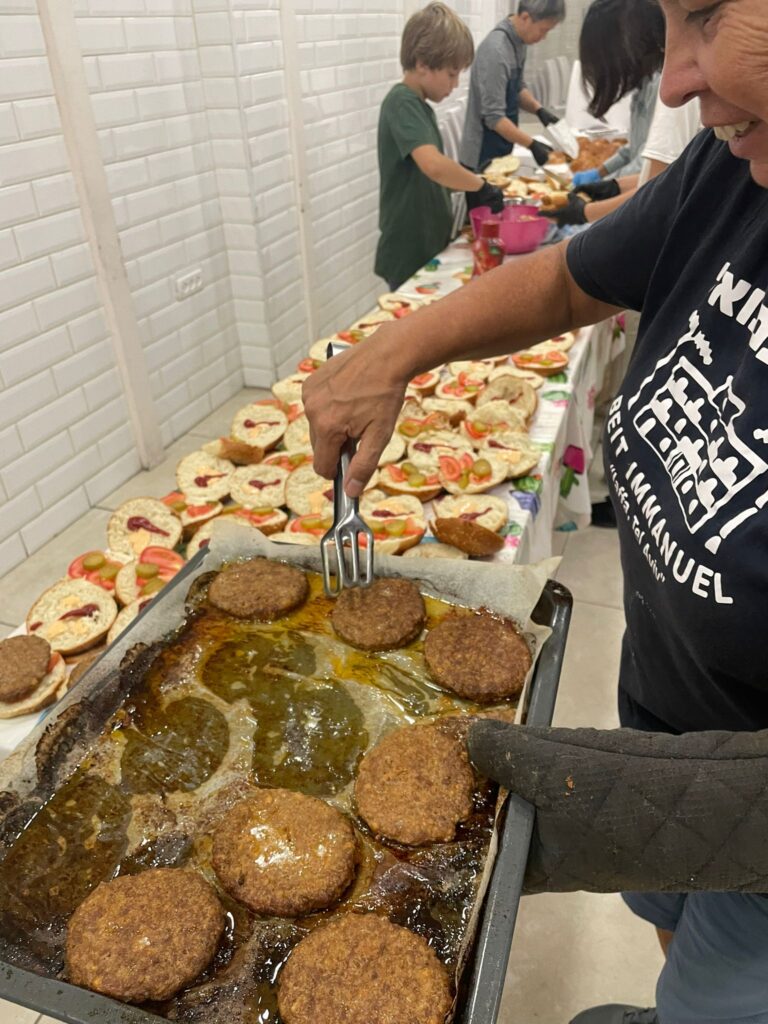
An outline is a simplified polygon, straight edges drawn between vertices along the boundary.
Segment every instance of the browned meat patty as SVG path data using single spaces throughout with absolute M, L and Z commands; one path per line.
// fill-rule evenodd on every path
M 446 969 L 423 938 L 374 914 L 348 914 L 316 928 L 294 948 L 279 978 L 278 1007 L 284 1024 L 397 1024 L 443 1024 L 452 1004 L 450 979 Z
M 123 1001 L 133 1003 L 168 999 L 195 979 L 211 961 L 224 929 L 225 919 L 224 910 L 210 885 L 197 872 L 181 869 L 157 868 L 133 876 L 125 875 L 99 885 L 78 907 L 69 922 L 66 951 L 68 976 L 71 982 Z
M 18 701 L 32 693 L 47 673 L 51 654 L 51 647 L 43 637 L 25 635 L 13 637 L 0 641 L 0 700 L 8 702 Z
M 360 815 L 376 835 L 407 845 L 422 845 L 453 840 L 458 823 L 471 815 L 475 781 L 464 743 L 450 729 L 435 725 L 401 727 L 388 734 L 362 759 L 355 786 L 355 799 Z
M 428 669 L 437 683 L 464 698 L 479 703 L 491 703 L 519 695 L 532 662 L 531 652 L 526 641 L 513 622 L 496 617 L 486 610 L 474 613 L 456 613 L 448 616 L 426 635 L 424 653 Z
M 213 834 L 213 866 L 224 888 L 236 899 L 258 914 L 294 917 L 324 908 L 338 900 L 354 879 L 357 859 L 356 834 L 350 821 L 339 811 L 319 799 L 285 789 L 262 789 L 230 810 Z
M 423 599 L 416 584 L 406 579 L 381 578 L 374 581 L 369 587 L 344 590 L 336 600 L 331 615 L 332 624 L 336 632 L 345 642 L 364 650 L 388 650 L 403 647 L 419 636 L 425 622 L 426 611 Z
M 301 605 L 309 595 L 309 586 L 305 574 L 297 568 L 262 558 L 255 558 L 246 562 L 228 567 L 218 574 L 211 584 L 208 593 L 209 599 L 214 606 L 237 617 L 268 621 L 281 617 Z

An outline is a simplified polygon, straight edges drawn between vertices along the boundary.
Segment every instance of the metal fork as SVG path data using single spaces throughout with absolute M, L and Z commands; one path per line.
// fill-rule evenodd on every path
M 334 517 L 332 527 L 325 533 L 320 542 L 325 593 L 331 597 L 338 596 L 342 589 L 358 586 L 368 586 L 373 580 L 373 533 L 359 514 L 359 498 L 351 498 L 344 492 L 344 483 L 351 460 L 356 450 L 356 441 L 350 438 L 343 445 L 334 482 Z M 366 539 L 361 571 L 361 560 L 359 544 L 361 535 Z M 329 343 L 327 353 L 328 359 L 334 355 L 333 345 Z M 335 574 L 332 567 L 332 548 L 335 555 Z M 347 562 L 346 550 L 349 546 L 349 566 Z

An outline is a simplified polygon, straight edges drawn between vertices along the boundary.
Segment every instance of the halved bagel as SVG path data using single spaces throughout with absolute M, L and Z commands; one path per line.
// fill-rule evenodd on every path
M 489 436 L 512 431 L 524 433 L 526 429 L 527 419 L 523 411 L 502 400 L 495 399 L 475 410 L 460 426 L 460 432 L 473 447 L 479 447 L 483 440 Z
M 440 455 L 458 456 L 465 452 L 471 453 L 472 449 L 468 439 L 464 438 L 452 431 L 442 430 L 422 434 L 409 443 L 407 461 L 416 466 L 420 471 L 439 472 L 440 461 Z
M 491 372 L 489 379 L 491 382 L 503 376 L 512 376 L 526 381 L 535 390 L 541 389 L 543 382 L 543 378 L 538 374 L 531 370 L 518 369 L 514 364 L 505 362 L 504 365 L 499 366 Z
M 274 383 L 271 388 L 272 393 L 277 399 L 286 404 L 290 404 L 294 402 L 302 400 L 302 392 L 303 384 L 309 375 L 307 372 L 297 372 Z
M 441 457 L 440 481 L 445 490 L 454 495 L 475 494 L 483 493 L 502 483 L 506 478 L 506 465 L 501 459 L 485 451 L 477 458 L 464 454 L 457 459 Z
M 285 505 L 285 494 L 286 482 L 292 474 L 278 466 L 261 464 L 262 465 L 241 467 L 233 471 L 231 478 L 230 492 L 232 499 L 247 509 L 268 507 L 275 508 Z
M 402 557 L 412 558 L 417 557 L 425 558 L 448 559 L 468 559 L 467 553 L 452 545 L 439 542 L 431 542 L 421 543 L 405 552 Z
M 200 448 L 184 457 L 178 464 L 176 470 L 176 479 L 179 490 L 194 504 L 220 500 L 229 494 L 231 476 L 235 465 L 230 461 L 212 455 Z
M 541 450 L 534 445 L 528 435 L 513 431 L 490 435 L 483 440 L 479 449 L 479 453 L 488 452 L 506 462 L 508 479 L 520 478 L 529 474 L 536 468 L 541 457 Z
M 476 523 L 453 518 L 438 518 L 430 523 L 431 530 L 440 541 L 457 547 L 473 557 L 487 557 L 493 555 L 503 548 L 505 540 L 496 533 Z
M 333 483 L 318 475 L 310 463 L 298 468 L 289 475 L 285 487 L 285 504 L 293 514 L 299 516 L 310 515 L 321 515 L 332 509 L 333 499 Z
M 464 360 L 448 362 L 448 371 L 454 378 L 461 379 L 462 374 L 469 378 L 481 381 L 486 380 L 493 368 L 493 364 L 489 361 L 481 360 Z
M 381 468 L 376 479 L 376 486 L 389 495 L 412 495 L 424 502 L 430 501 L 440 493 L 442 486 L 439 476 L 433 472 L 421 472 L 416 466 L 411 466 L 406 462 L 389 464 Z
M 455 519 L 465 522 L 473 522 L 493 532 L 499 532 L 506 524 L 508 520 L 508 507 L 504 499 L 492 495 L 484 494 L 480 495 L 465 494 L 461 495 L 449 495 L 435 502 L 435 515 L 441 519 Z
M 141 611 L 151 602 L 152 597 L 146 597 L 141 599 L 135 600 L 121 609 L 107 635 L 107 644 L 113 643 L 138 616 Z
M 524 415 L 526 422 L 530 421 L 536 411 L 538 400 L 536 391 L 527 381 L 511 375 L 500 376 L 488 383 L 483 393 L 478 397 L 477 404 L 478 411 L 493 401 L 500 400 L 508 402 L 515 408 L 520 410 Z
M 274 447 L 283 436 L 288 425 L 288 416 L 281 409 L 269 404 L 252 403 L 239 410 L 233 419 L 230 433 L 235 440 L 242 441 L 250 445 L 255 445 L 266 451 Z
M 160 500 L 154 498 L 140 497 L 125 501 L 111 516 L 107 527 L 108 547 L 118 554 L 136 559 L 146 547 L 154 545 L 173 549 L 181 538 L 182 526 L 178 517 Z
M 72 654 L 92 647 L 105 637 L 117 614 L 117 605 L 114 599 L 103 589 L 83 579 L 66 578 L 55 583 L 44 592 L 31 607 L 26 617 L 26 626 L 28 634 L 43 637 L 50 645 L 52 650 L 65 654 Z
M 309 422 L 306 415 L 302 414 L 289 424 L 283 438 L 283 443 L 287 452 L 294 453 L 312 453 L 312 446 L 310 436 L 310 429 Z
M 220 437 L 203 445 L 202 450 L 214 457 L 227 460 L 237 466 L 258 464 L 264 459 L 264 450 L 260 446 L 251 444 L 228 437 Z
M 434 396 L 426 396 L 423 401 L 423 408 L 426 413 L 438 412 L 447 416 L 451 427 L 456 427 L 473 411 L 474 407 L 472 403 L 464 400 L 438 398 Z
M 378 467 L 391 463 L 398 462 L 404 457 L 406 450 L 406 439 L 395 431 L 382 452 L 378 463 Z

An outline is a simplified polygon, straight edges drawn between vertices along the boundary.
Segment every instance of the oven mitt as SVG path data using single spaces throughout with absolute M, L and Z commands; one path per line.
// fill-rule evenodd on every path
M 675 736 L 630 730 L 556 729 L 514 726 L 490 719 L 473 723 L 468 738 L 469 753 L 478 770 L 536 806 L 536 820 L 526 872 L 525 891 L 738 891 L 768 893 L 768 731 L 750 733 L 704 732 Z

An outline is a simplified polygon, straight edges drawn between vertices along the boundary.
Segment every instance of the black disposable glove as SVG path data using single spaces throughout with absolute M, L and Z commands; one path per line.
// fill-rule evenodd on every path
M 504 207 L 504 196 L 502 190 L 484 180 L 480 189 L 474 192 L 467 192 L 466 197 L 468 209 L 473 209 L 479 206 L 489 206 L 492 212 L 496 214 L 501 213 Z
M 542 166 L 547 163 L 553 151 L 552 147 L 544 143 L 534 139 L 530 146 L 530 150 L 538 166 Z
M 568 204 L 561 208 L 552 211 L 546 210 L 540 211 L 546 216 L 551 219 L 555 220 L 559 227 L 587 224 L 587 221 L 585 213 L 586 201 L 575 194 L 571 193 L 568 198 Z
M 550 729 L 514 726 L 494 720 L 477 720 L 470 729 L 468 745 L 471 758 L 480 771 L 535 806 L 536 818 L 525 883 L 527 891 L 687 891 L 768 892 L 768 733 L 702 732 L 675 736 L 630 730 Z
M 600 201 L 612 198 L 621 194 L 620 186 L 616 180 L 606 180 L 588 184 L 580 185 L 577 190 L 580 194 L 584 194 L 594 201 Z
M 542 106 L 536 113 L 536 115 L 544 127 L 558 122 L 560 119 L 557 115 Z

